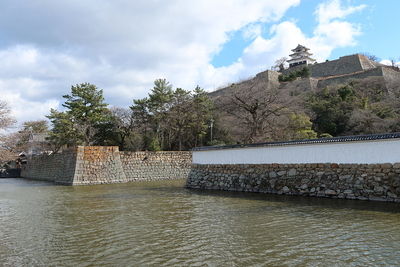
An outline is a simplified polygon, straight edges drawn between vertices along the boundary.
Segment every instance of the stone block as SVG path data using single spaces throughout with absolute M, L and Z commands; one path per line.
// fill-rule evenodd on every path
M 368 197 L 370 201 L 373 201 L 386 202 L 386 198 L 384 197 L 372 196 L 370 196 Z
M 280 176 L 284 176 L 286 173 L 286 171 L 280 171 L 276 173 L 278 174 L 276 175 Z
M 334 190 L 329 189 L 325 190 L 325 195 L 331 196 L 336 195 L 337 195 L 336 191 Z
M 400 169 L 400 163 L 398 162 L 394 164 L 393 165 L 393 169 Z
M 297 170 L 293 168 L 288 171 L 288 176 L 295 176 L 297 172 Z
M 390 163 L 383 163 L 385 164 L 381 164 L 381 169 L 390 169 L 394 166 Z

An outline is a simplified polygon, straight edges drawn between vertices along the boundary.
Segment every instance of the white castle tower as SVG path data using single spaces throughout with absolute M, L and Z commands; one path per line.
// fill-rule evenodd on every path
M 309 48 L 306 47 L 299 44 L 296 48 L 291 50 L 292 52 L 293 50 L 293 54 L 289 55 L 291 58 L 291 59 L 286 61 L 289 63 L 289 67 L 294 67 L 296 66 L 305 64 L 306 65 L 314 64 L 316 60 L 310 57 L 312 54 L 308 52 Z

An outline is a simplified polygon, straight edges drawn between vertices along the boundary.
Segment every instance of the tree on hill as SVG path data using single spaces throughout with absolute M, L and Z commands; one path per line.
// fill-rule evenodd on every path
M 278 88 L 267 82 L 261 82 L 257 80 L 252 80 L 235 86 L 232 89 L 232 97 L 226 97 L 218 104 L 218 108 L 226 112 L 225 121 L 231 123 L 230 131 L 239 139 L 238 142 L 245 143 L 249 143 L 271 141 L 276 132 L 281 130 L 275 127 L 280 118 L 290 113 L 288 109 L 289 105 L 288 99 L 280 97 Z
M 361 52 L 360 54 L 366 57 L 370 60 L 376 62 L 382 61 L 380 59 L 380 58 L 375 55 L 371 54 L 367 52 Z
M 339 85 L 325 88 L 320 91 L 312 92 L 308 94 L 308 98 L 305 104 L 310 110 L 310 117 L 312 118 L 313 128 L 319 135 L 327 133 L 333 136 L 347 135 L 370 134 L 391 132 L 400 130 L 400 115 L 399 100 L 394 92 L 389 93 L 386 88 L 384 80 L 380 77 L 371 77 L 361 80 L 354 80 L 345 85 Z
M 305 78 L 310 77 L 311 73 L 310 67 L 306 66 L 302 68 L 303 69 L 293 71 L 288 74 L 289 75 L 284 75 L 280 74 L 278 77 L 279 82 L 286 82 L 293 81 L 300 77 Z
M 287 59 L 287 57 L 283 57 L 275 61 L 275 65 L 271 68 L 274 70 L 281 72 L 286 69 L 287 69 L 288 62 L 287 64 L 288 57 Z
M 320 134 L 328 133 L 333 136 L 342 135 L 346 129 L 347 123 L 354 108 L 353 102 L 353 98 L 350 98 L 350 89 L 325 87 L 323 90 L 310 95 L 306 105 L 308 106 L 315 115 L 312 120 L 315 130 Z M 343 93 L 339 93 L 342 89 Z

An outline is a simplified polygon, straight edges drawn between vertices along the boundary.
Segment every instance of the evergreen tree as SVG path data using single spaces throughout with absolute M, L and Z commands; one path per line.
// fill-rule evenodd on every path
M 80 133 L 74 128 L 71 115 L 66 112 L 61 112 L 54 109 L 50 109 L 50 115 L 46 116 L 51 122 L 53 126 L 52 130 L 50 134 L 49 141 L 51 144 L 53 152 L 57 152 L 64 146 L 70 147 L 77 145 L 80 138 Z
M 193 92 L 178 88 L 172 91 L 172 86 L 164 79 L 159 79 L 154 82 L 155 86 L 150 92 L 148 97 L 140 100 L 134 100 L 134 105 L 131 106 L 137 124 L 139 124 L 138 131 L 143 141 L 143 150 L 187 150 L 206 143 L 206 139 L 208 123 L 213 116 L 213 105 L 211 101 L 204 90 L 197 86 Z
M 89 83 L 83 83 L 75 86 L 71 86 L 71 95 L 62 95 L 66 100 L 62 106 L 68 109 L 67 111 L 61 112 L 52 109 L 51 113 L 48 117 L 53 124 L 53 132 L 50 138 L 60 144 L 65 144 L 70 146 L 79 144 L 88 145 L 95 143 L 97 134 L 101 128 L 102 124 L 107 121 L 107 117 L 108 111 L 104 102 L 103 91 L 98 89 L 96 86 Z
M 206 140 L 207 135 L 207 131 L 209 127 L 209 122 L 215 117 L 214 112 L 215 109 L 214 104 L 207 95 L 206 91 L 198 86 L 194 90 L 193 101 L 194 121 L 192 129 L 192 134 L 193 134 L 192 138 L 193 142 L 192 145 L 193 147 L 204 146 L 208 140 Z
M 169 125 L 169 121 L 168 112 L 172 105 L 172 100 L 173 94 L 172 85 L 164 79 L 158 79 L 154 81 L 154 86 L 149 95 L 149 100 L 148 105 L 151 116 L 150 117 L 154 125 L 156 134 L 156 138 L 159 142 L 159 146 L 164 150 L 168 147 L 168 142 L 167 129 Z

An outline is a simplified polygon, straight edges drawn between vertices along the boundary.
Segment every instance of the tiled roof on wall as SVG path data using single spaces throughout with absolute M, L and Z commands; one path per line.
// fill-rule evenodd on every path
M 351 136 L 330 137 L 328 138 L 308 139 L 296 140 L 286 141 L 268 142 L 262 143 L 242 144 L 236 145 L 218 146 L 200 147 L 192 149 L 192 151 L 211 150 L 216 150 L 234 148 L 240 148 L 259 147 L 274 146 L 297 145 L 311 144 L 330 143 L 349 142 L 375 140 L 389 139 L 393 139 L 400 138 L 400 132 L 394 132 L 396 133 L 376 134 Z

